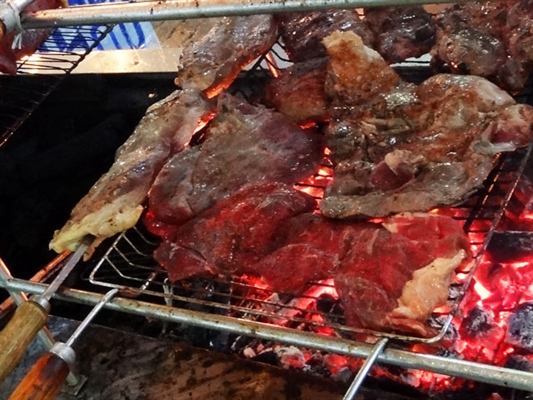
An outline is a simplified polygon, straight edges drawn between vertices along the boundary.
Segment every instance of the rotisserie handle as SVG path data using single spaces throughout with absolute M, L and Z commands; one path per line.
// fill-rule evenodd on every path
M 40 304 L 36 301 L 30 299 L 19 306 L 11 319 L 4 329 L 0 333 L 0 384 L 5 379 L 18 364 L 25 352 L 27 348 L 37 333 L 46 323 L 48 316 L 48 312 L 46 304 Z
M 50 352 L 43 355 L 31 369 L 9 398 L 9 400 L 54 400 L 62 387 L 70 370 L 69 364 L 62 357 Z

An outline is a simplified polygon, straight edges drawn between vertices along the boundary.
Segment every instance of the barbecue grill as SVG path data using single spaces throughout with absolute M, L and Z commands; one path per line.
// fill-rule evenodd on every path
M 462 306 L 473 289 L 475 273 L 487 258 L 492 238 L 504 229 L 502 222 L 513 200 L 516 190 L 532 163 L 532 146 L 501 157 L 482 188 L 461 206 L 437 210 L 460 221 L 471 242 L 475 257 L 468 269 L 460 271 L 454 279 L 447 306 L 435 310 L 429 322 L 436 332 L 432 338 L 426 338 L 352 328 L 344 323 L 332 282 L 324 281 L 310 283 L 303 296 L 297 297 L 272 292 L 253 277 L 243 276 L 230 279 L 195 279 L 171 283 L 166 278 L 166 274 L 153 259 L 152 252 L 159 242 L 139 225 L 102 244 L 90 261 L 83 263 L 81 281 L 69 288 L 64 287 L 54 296 L 56 300 L 87 305 L 96 305 L 108 289 L 118 289 L 121 294 L 104 306 L 110 310 L 205 328 L 363 359 L 363 363 L 345 398 L 353 398 L 375 362 L 386 365 L 423 370 L 445 375 L 528 391 L 533 389 L 533 373 L 433 354 L 418 349 L 439 348 L 440 341 L 452 339 L 456 323 L 462 319 Z M 46 43 L 58 43 L 58 36 L 71 44 L 68 52 L 61 46 L 23 61 L 19 65 L 19 74 L 43 75 L 21 88 L 18 77 L 9 78 L 0 100 L 0 110 L 4 110 L 1 143 L 6 143 L 45 99 L 105 36 L 113 26 L 104 26 L 59 28 Z M 287 62 L 279 51 L 273 50 L 244 72 L 232 89 L 253 98 L 253 80 Z M 48 285 L 44 282 L 62 266 L 65 255 L 61 255 L 46 267 L 37 281 L 15 278 L 0 281 L 0 285 L 11 292 L 42 294 Z M 332 167 L 326 162 L 316 176 L 300 184 L 300 189 L 320 198 Z M 428 72 L 423 61 L 412 65 L 404 64 L 397 69 L 406 76 L 417 79 Z M 50 23 L 45 12 L 23 18 L 23 27 L 41 27 Z M 111 6 L 110 17 L 103 22 L 123 22 L 149 18 L 140 11 L 126 17 L 115 15 Z M 83 19 L 74 12 L 65 24 L 95 22 L 93 10 L 82 11 L 93 16 Z M 517 100 L 533 104 L 533 93 L 527 89 Z M 166 9 L 151 19 L 164 19 L 176 16 Z M 228 14 L 242 13 L 221 6 L 219 11 Z M 193 17 L 205 15 L 198 11 L 195 15 L 184 13 L 177 16 Z M 20 95 L 16 102 L 4 92 Z M 316 8 L 323 8 L 324 4 L 310 4 Z M 250 8 L 250 14 L 263 8 Z M 279 42 L 275 49 L 283 48 Z M 54 11 L 51 18 L 58 18 Z M 292 2 L 284 2 L 288 8 Z

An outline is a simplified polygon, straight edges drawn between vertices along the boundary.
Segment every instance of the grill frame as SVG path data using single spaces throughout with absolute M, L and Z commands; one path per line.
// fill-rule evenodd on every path
M 153 279 L 141 280 L 138 286 L 119 286 L 122 296 L 112 301 L 104 307 L 114 310 L 178 323 L 182 323 L 230 332 L 361 358 L 367 358 L 374 353 L 374 343 L 366 343 L 358 342 L 341 337 L 333 338 L 287 328 L 273 327 L 257 321 L 245 321 L 241 318 L 224 316 L 179 308 L 165 304 L 159 304 L 133 299 L 131 297 L 151 295 L 148 288 Z M 376 337 L 383 337 L 394 340 L 394 346 L 415 342 L 428 344 L 435 343 L 443 338 L 460 306 L 461 301 L 467 292 L 476 269 L 501 218 L 523 171 L 532 149 L 530 144 L 517 168 L 508 171 L 500 167 L 505 165 L 506 157 L 502 157 L 499 167 L 493 171 L 482 191 L 475 198 L 465 223 L 470 229 L 478 220 L 477 215 L 493 214 L 491 218 L 483 217 L 491 222 L 490 229 L 485 232 L 484 240 L 478 243 L 481 247 L 458 295 L 438 335 L 428 339 L 364 330 L 356 330 L 360 333 L 369 333 Z M 533 379 L 533 374 L 515 370 L 459 360 L 416 353 L 388 346 L 390 347 L 376 353 L 376 361 L 391 365 L 407 368 L 417 368 L 458 377 L 530 391 L 530 383 Z M 95 306 L 103 296 L 97 292 L 63 288 L 53 297 L 59 300 Z M 501 197 L 502 203 L 494 211 L 487 207 L 486 197 L 491 191 L 500 189 L 493 180 L 509 172 L 515 173 L 515 178 L 505 182 L 507 189 Z M 16 290 L 34 294 L 43 294 L 47 285 L 16 279 L 11 279 L 6 282 L 0 282 L 0 286 L 10 290 Z M 84 58 L 85 54 L 71 62 L 65 60 L 69 67 L 64 69 L 53 67 L 47 71 L 56 79 L 55 73 L 68 74 Z M 95 280 L 94 272 L 101 268 L 97 266 L 91 269 L 89 280 L 93 285 L 108 288 L 118 286 L 107 282 Z M 34 108 L 18 120 L 21 124 L 60 82 L 58 79 L 46 92 L 43 98 L 36 103 Z M 163 292 L 163 295 L 155 295 L 165 303 L 170 297 L 187 303 L 191 298 L 179 298 Z M 121 234 L 106 251 L 112 251 L 120 240 L 124 240 L 125 234 Z M 30 70 L 36 68 L 26 61 L 19 68 Z M 265 63 L 272 64 L 267 60 L 258 60 L 258 68 Z M 53 55 L 47 60 L 56 63 L 57 59 Z M 96 264 L 103 263 L 106 256 L 102 256 Z M 16 125 L 11 134 L 15 132 L 20 125 Z M 73 53 L 72 57 L 78 57 L 78 53 Z M 61 267 L 61 262 L 56 262 L 57 266 Z M 97 43 L 86 52 L 91 51 Z M 63 53 L 59 50 L 58 57 Z

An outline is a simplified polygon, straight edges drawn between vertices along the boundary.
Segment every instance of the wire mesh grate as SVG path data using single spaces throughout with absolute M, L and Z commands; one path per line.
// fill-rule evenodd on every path
M 406 341 L 434 342 L 445 335 L 470 285 L 471 279 L 487 248 L 488 242 L 502 215 L 529 156 L 532 146 L 510 155 L 502 156 L 483 187 L 462 206 L 439 209 L 435 212 L 451 216 L 462 224 L 470 240 L 475 257 L 468 269 L 459 272 L 452 283 L 448 303 L 434 312 L 427 324 L 437 330 L 436 336 L 427 338 L 355 328 L 345 325 L 342 308 L 332 280 L 309 283 L 301 296 L 272 292 L 259 277 L 244 275 L 227 278 L 198 278 L 169 283 L 166 274 L 152 257 L 152 253 L 158 245 L 158 239 L 143 231 L 142 225 L 127 231 L 118 236 L 88 267 L 89 272 L 87 278 L 92 284 L 108 288 L 116 288 L 141 295 L 151 302 L 162 302 L 175 307 L 228 316 L 244 320 L 267 323 L 294 329 L 349 339 L 358 334 L 386 337 Z M 327 176 L 324 172 L 297 186 L 301 189 L 319 196 L 325 185 Z
M 82 26 L 73 28 L 61 28 L 54 30 L 40 48 L 32 55 L 19 60 L 17 66 L 17 76 L 0 76 L 0 85 L 2 92 L 0 99 L 0 148 L 12 135 L 62 81 L 105 37 L 113 26 Z

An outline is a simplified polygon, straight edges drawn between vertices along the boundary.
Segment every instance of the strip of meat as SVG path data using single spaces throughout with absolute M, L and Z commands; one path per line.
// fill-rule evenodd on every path
M 180 87 L 192 86 L 202 91 L 211 99 L 229 86 L 245 66 L 271 48 L 277 37 L 277 29 L 272 16 L 268 15 L 254 15 L 250 16 L 211 18 L 179 22 L 189 30 L 193 30 L 192 34 L 183 46 L 183 51 L 175 83 Z
M 459 204 L 479 187 L 493 167 L 497 154 L 528 145 L 532 137 L 533 107 L 516 103 L 508 94 L 482 77 L 442 74 L 433 76 L 417 87 L 402 81 L 377 53 L 365 47 L 359 37 L 349 33 L 335 33 L 326 39 L 331 62 L 326 85 L 327 94 L 332 100 L 330 111 L 331 122 L 327 134 L 331 157 L 335 165 L 333 182 L 327 189 L 321 209 L 324 215 L 335 218 L 384 216 L 407 211 L 427 211 L 437 206 Z
M 135 129 L 131 137 L 117 150 L 115 162 L 108 172 L 97 181 L 86 196 L 75 206 L 68 221 L 62 229 L 56 232 L 50 246 L 54 251 L 75 250 L 84 236 L 90 234 L 97 238 L 95 246 L 102 240 L 134 226 L 138 220 L 143 209 L 142 205 L 157 174 L 169 157 L 173 154 L 182 150 L 190 140 L 201 119 L 211 113 L 211 106 L 197 90 L 188 89 L 177 91 L 150 107 Z
M 17 34 L 16 32 L 9 33 L 1 38 L 0 43 L 0 71 L 8 74 L 15 75 L 17 71 L 17 66 L 16 62 L 25 56 L 33 54 L 48 37 L 51 33 L 53 29 L 33 29 L 31 30 L 26 30 L 21 33 L 20 43 L 18 47 L 13 48 L 13 42 Z M 42 10 L 68 7 L 68 2 L 65 0 L 35 0 L 23 10 L 26 12 L 33 12 Z
M 415 5 L 413 6 L 400 6 L 365 8 L 364 10 L 365 20 L 374 34 L 375 38 L 374 49 L 378 51 L 388 63 L 398 63 L 412 57 L 419 57 L 429 52 L 434 45 L 436 29 L 433 17 L 420 6 Z
M 242 272 L 273 250 L 277 240 L 276 235 L 277 227 L 291 216 L 310 211 L 316 206 L 315 199 L 284 184 L 278 183 L 269 183 L 264 185 L 248 186 L 237 192 L 230 198 L 220 201 L 216 205 L 175 230 L 170 238 L 164 241 L 154 254 L 155 259 L 167 270 L 172 281 L 194 276 L 210 274 L 220 274 L 229 275 L 238 271 Z
M 308 61 L 297 63 L 283 70 L 278 78 L 272 80 L 266 87 L 265 100 L 266 104 L 273 107 L 294 122 L 298 124 L 316 123 L 324 122 L 328 119 L 327 114 L 327 107 L 324 89 L 328 59 L 326 58 L 320 58 Z
M 356 33 L 362 37 L 365 44 L 371 46 L 375 40 L 372 33 L 364 20 L 360 18 L 356 11 L 352 10 L 327 10 L 325 11 L 319 11 L 303 13 L 284 13 L 276 15 L 276 20 L 279 26 L 279 31 L 286 51 L 292 62 L 302 62 L 317 58 L 322 58 L 328 55 L 321 40 L 335 31 L 351 31 Z
M 217 116 L 207 129 L 206 138 L 200 147 L 176 155 L 164 166 L 151 189 L 149 199 L 149 208 L 157 220 L 170 224 L 180 224 L 212 206 L 218 201 L 225 199 L 244 186 L 272 182 L 279 182 L 293 184 L 315 173 L 323 156 L 323 141 L 321 136 L 302 129 L 291 122 L 281 114 L 260 106 L 254 106 L 225 93 L 219 99 Z

